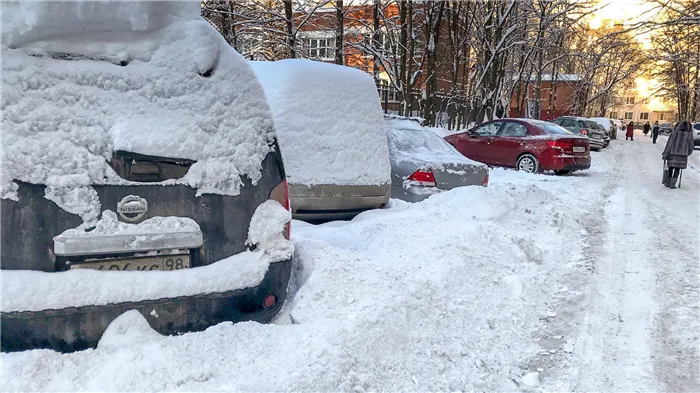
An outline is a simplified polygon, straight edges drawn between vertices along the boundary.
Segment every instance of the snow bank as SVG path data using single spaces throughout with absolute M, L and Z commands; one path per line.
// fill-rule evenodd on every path
M 386 120 L 390 156 L 394 163 L 408 162 L 415 163 L 419 165 L 430 164 L 442 167 L 443 164 L 465 165 L 477 167 L 488 167 L 486 165 L 470 159 L 464 156 L 456 150 L 442 138 L 415 122 L 410 120 Z
M 231 48 L 210 25 L 199 17 L 199 2 L 147 2 L 35 2 L 3 3 L 2 88 L 2 197 L 17 199 L 16 186 L 11 183 L 13 179 L 31 183 L 56 185 L 48 197 L 68 211 L 80 211 L 85 219 L 93 219 L 100 206 L 88 208 L 75 202 L 73 189 L 99 184 L 126 184 L 107 164 L 116 149 L 142 154 L 195 160 L 187 176 L 172 182 L 190 185 L 201 193 L 237 195 L 242 184 L 241 175 L 255 183 L 261 178 L 261 162 L 271 149 L 269 145 L 275 136 L 272 119 L 262 88 L 244 59 Z
M 527 362 L 541 350 L 533 338 L 543 318 L 553 318 L 550 306 L 562 281 L 579 259 L 583 242 L 581 219 L 590 215 L 589 206 L 575 202 L 593 197 L 600 189 L 582 187 L 588 177 L 560 177 L 524 174 L 513 171 L 493 170 L 489 187 L 466 187 L 444 192 L 416 205 L 392 200 L 391 208 L 362 213 L 352 221 L 298 226 L 293 236 L 296 248 L 293 284 L 296 295 L 285 304 L 289 325 L 263 325 L 255 323 L 221 324 L 202 332 L 160 338 L 147 331 L 126 338 L 121 346 L 64 355 L 49 351 L 2 354 L 2 380 L 5 390 L 174 391 L 520 391 L 532 370 Z
M 272 111 L 288 178 L 290 184 L 316 185 L 327 184 L 350 185 L 379 185 L 390 183 L 390 169 L 386 136 L 384 132 L 382 111 L 376 88 L 370 76 L 357 69 L 306 60 L 285 60 L 274 62 L 249 62 L 263 85 Z

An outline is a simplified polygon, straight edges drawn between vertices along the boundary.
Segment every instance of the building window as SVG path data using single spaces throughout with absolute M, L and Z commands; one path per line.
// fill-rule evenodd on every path
M 618 113 L 619 112 L 611 112 L 610 114 L 610 118 L 614 119 L 618 119 L 619 118 Z
M 398 102 L 398 96 L 397 91 L 394 87 L 390 85 L 389 81 L 383 80 L 379 80 L 379 84 L 378 89 L 380 97 L 382 103 L 387 102 Z
M 625 112 L 624 119 L 627 120 L 632 120 L 633 118 L 633 112 Z
M 635 103 L 635 98 L 633 97 L 626 97 L 625 100 L 625 104 L 632 105 L 636 104 Z
M 660 116 L 660 120 L 666 120 L 665 117 L 665 113 L 661 113 Z
M 640 120 L 649 120 L 649 113 L 640 113 Z
M 308 53 L 310 58 L 327 59 L 333 59 L 335 56 L 335 38 L 325 38 L 323 39 L 307 39 L 307 45 Z

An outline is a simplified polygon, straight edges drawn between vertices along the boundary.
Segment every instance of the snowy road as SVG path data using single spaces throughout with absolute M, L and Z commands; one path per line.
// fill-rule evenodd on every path
M 591 275 L 581 287 L 584 294 L 580 302 L 569 303 L 566 307 L 583 306 L 586 311 L 568 323 L 570 327 L 582 323 L 578 336 L 572 332 L 567 350 L 571 355 L 558 358 L 567 365 L 552 374 L 548 388 L 570 391 L 653 391 L 696 392 L 700 390 L 700 358 L 698 352 L 700 341 L 700 272 L 699 265 L 700 229 L 697 156 L 691 157 L 691 166 L 685 171 L 682 189 L 668 190 L 660 186 L 661 170 L 660 154 L 664 144 L 655 145 L 640 135 L 634 143 L 617 142 L 613 157 L 614 170 L 606 174 L 601 197 L 606 203 L 601 212 L 604 216 L 590 221 L 588 229 L 597 233 L 588 240 Z
M 316 226 L 295 222 L 292 230 L 297 260 L 290 290 L 290 300 L 275 324 L 221 324 L 203 332 L 165 338 L 154 333 L 139 315 L 128 314 L 112 324 L 97 349 L 64 355 L 44 350 L 2 355 L 2 390 L 67 391 L 71 390 L 268 391 L 633 391 L 700 391 L 698 350 L 700 326 L 699 215 L 700 152 L 693 156 L 680 190 L 669 190 L 660 185 L 661 147 L 640 136 L 634 143 L 617 140 L 610 149 L 594 154 L 592 169 L 568 178 L 493 170 L 489 188 L 471 187 L 437 195 L 418 205 L 393 201 L 390 209 L 365 213 L 348 223 L 332 223 Z

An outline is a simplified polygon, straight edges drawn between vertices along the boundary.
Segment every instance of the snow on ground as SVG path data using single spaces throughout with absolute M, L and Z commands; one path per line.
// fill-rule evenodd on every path
M 388 209 L 366 212 L 349 222 L 333 222 L 316 226 L 294 221 L 292 229 L 296 255 L 289 300 L 273 325 L 223 323 L 202 332 L 170 337 L 155 335 L 137 314 L 127 313 L 112 325 L 96 349 L 66 355 L 45 351 L 2 354 L 2 388 L 8 390 L 333 391 L 589 391 L 656 390 L 697 391 L 697 340 L 698 324 L 697 215 L 698 175 L 687 176 L 682 190 L 667 191 L 660 184 L 660 148 L 643 141 L 614 141 L 611 148 L 594 154 L 592 170 L 565 177 L 525 174 L 504 170 L 492 170 L 490 187 L 467 187 L 439 194 L 415 205 L 393 199 Z M 669 225 L 662 221 L 670 217 L 679 219 Z
M 274 119 L 275 125 L 289 183 L 295 185 L 382 185 L 390 183 L 390 169 L 387 138 L 383 128 L 383 118 L 381 106 L 374 81 L 367 73 L 357 69 L 309 60 L 289 59 L 272 62 L 253 61 L 249 62 L 265 90 Z

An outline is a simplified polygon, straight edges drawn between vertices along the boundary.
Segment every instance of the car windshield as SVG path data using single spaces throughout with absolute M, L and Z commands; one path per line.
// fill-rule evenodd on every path
M 542 121 L 530 121 L 530 123 L 546 133 L 550 135 L 574 135 L 570 131 L 556 124 L 548 122 Z
M 446 141 L 431 132 L 425 131 L 406 129 L 392 129 L 388 130 L 388 137 L 390 146 L 401 152 L 414 154 L 437 153 L 452 153 L 454 150 Z
M 696 130 L 700 130 L 700 123 L 697 123 L 692 127 Z

